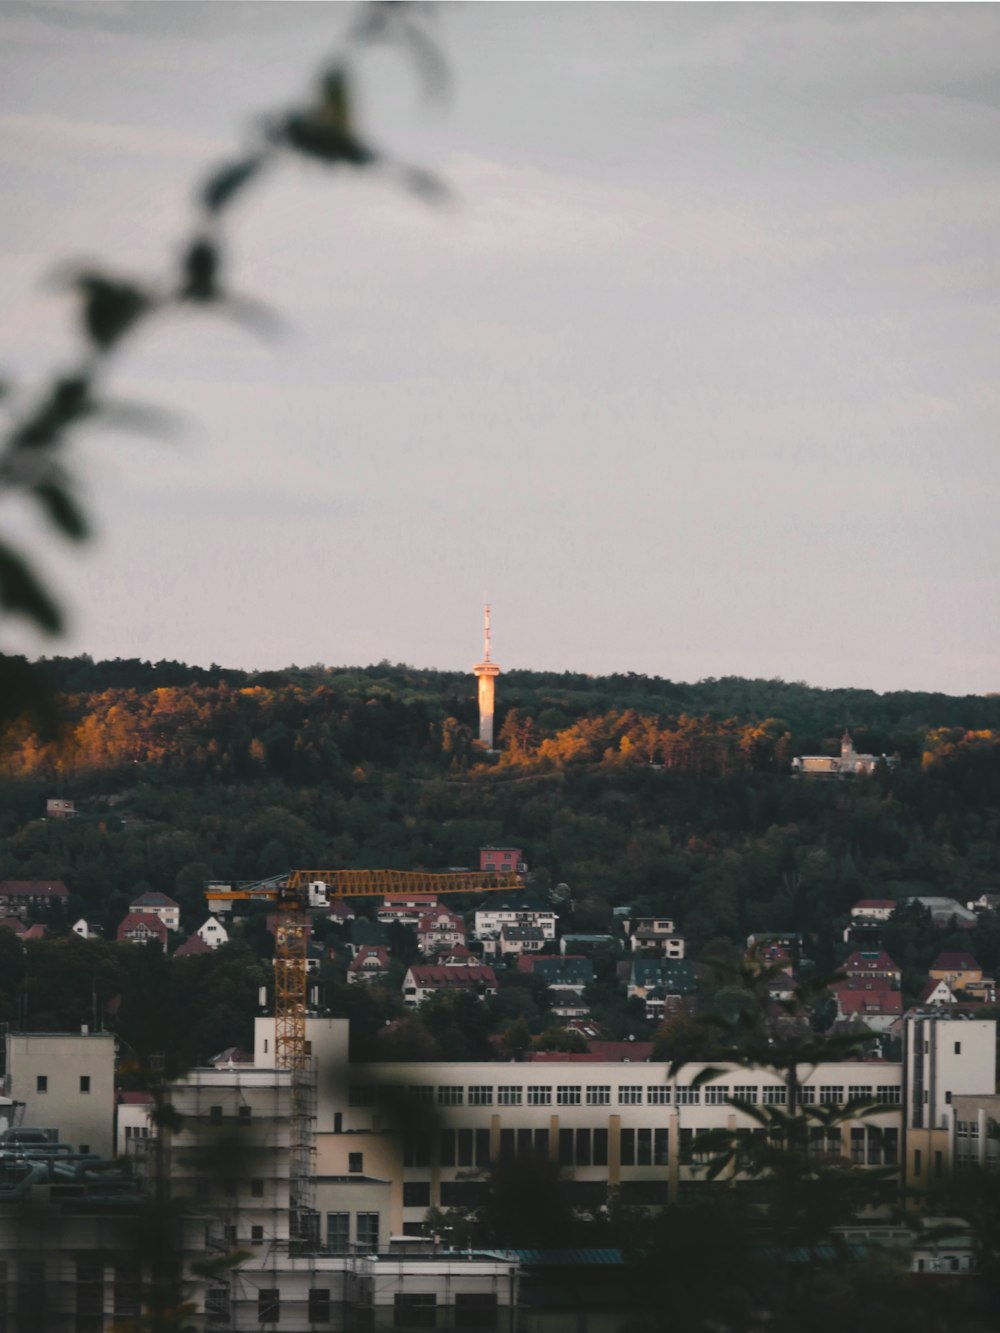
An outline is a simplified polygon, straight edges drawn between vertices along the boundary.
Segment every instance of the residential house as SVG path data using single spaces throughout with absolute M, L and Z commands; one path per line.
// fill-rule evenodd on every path
M 838 1019 L 847 1021 L 859 1019 L 874 1032 L 887 1032 L 901 1017 L 903 1012 L 901 992 L 885 988 L 860 988 L 834 987 L 834 993 L 837 1001 Z
M 0 880 L 0 908 L 10 914 L 15 914 L 23 918 L 30 909 L 46 908 L 57 902 L 65 906 L 69 891 L 62 880 Z
M 418 947 L 425 956 L 435 956 L 453 946 L 464 943 L 466 934 L 464 921 L 461 916 L 444 907 L 436 906 L 433 910 L 420 917 L 417 926 Z
M 116 938 L 119 942 L 143 944 L 153 941 L 159 943 L 161 947 L 166 948 L 168 936 L 168 928 L 159 916 L 138 912 L 130 912 L 117 927 Z
M 67 819 L 76 817 L 75 801 L 57 798 L 48 798 L 46 802 L 46 819 Z
M 696 970 L 693 960 L 653 959 L 634 959 L 629 969 L 626 991 L 628 998 L 645 998 L 650 991 L 659 990 L 666 996 L 686 997 L 694 993 L 696 982 Z
M 518 874 L 524 874 L 527 870 L 527 865 L 523 857 L 523 852 L 521 848 L 511 847 L 498 847 L 488 846 L 480 849 L 480 871 L 487 872 Z
M 546 940 L 555 940 L 558 917 L 556 912 L 547 904 L 539 898 L 526 895 L 497 895 L 485 906 L 474 913 L 474 934 L 482 940 L 497 938 L 504 925 L 530 926 L 541 929 Z
M 156 916 L 161 920 L 169 931 L 176 932 L 180 929 L 180 905 L 165 894 L 155 891 L 149 891 L 141 895 L 130 904 L 130 912 Z
M 347 984 L 382 980 L 389 972 L 390 958 L 388 950 L 381 946 L 362 946 L 349 965 L 347 971 Z
M 927 973 L 932 980 L 945 980 L 953 991 L 966 990 L 983 981 L 983 970 L 971 954 L 962 952 L 943 952 L 934 960 Z
M 204 923 L 197 928 L 196 934 L 213 950 L 228 942 L 229 936 L 227 929 L 216 916 L 210 915 Z
M 994 892 L 984 892 L 977 898 L 971 901 L 967 901 L 965 905 L 968 910 L 978 913 L 1000 909 L 1000 893 Z
M 684 957 L 685 945 L 684 938 L 676 933 L 674 919 L 667 917 L 641 917 L 624 919 L 623 925 L 633 952 L 648 954 L 653 953 L 670 958 L 680 959 Z
M 498 936 L 487 937 L 482 940 L 483 956 L 517 956 L 523 953 L 537 953 L 543 950 L 547 942 L 544 932 L 540 927 L 517 925 L 504 925 Z
M 405 897 L 401 896 L 386 897 L 377 910 L 376 915 L 378 921 L 385 925 L 395 922 L 405 925 L 417 926 L 422 916 L 436 909 L 438 904 L 437 895 L 413 895 Z
M 23 937 L 26 932 L 26 927 L 20 917 L 4 913 L 0 915 L 0 928 L 4 928 L 12 931 L 17 935 Z
M 84 918 L 80 918 L 72 925 L 72 931 L 77 934 L 80 938 L 84 939 L 101 938 L 101 932 L 98 928 L 91 924 Z
M 944 979 L 938 979 L 929 981 L 921 993 L 918 1001 L 921 1006 L 940 1006 L 957 1004 L 957 999 L 948 981 Z
M 858 923 L 884 923 L 890 919 L 897 907 L 897 902 L 892 899 L 869 898 L 860 900 L 851 907 L 851 918 Z
M 901 973 L 899 968 L 884 950 L 872 951 L 863 951 L 859 950 L 851 953 L 845 962 L 841 965 L 840 970 L 848 978 L 884 980 L 895 986 L 900 985 Z
M 430 996 L 439 992 L 468 993 L 480 998 L 495 994 L 497 989 L 496 975 L 491 967 L 483 965 L 456 966 L 436 964 L 412 965 L 405 975 L 402 991 L 404 1004 L 411 1009 L 417 1007 Z
M 568 955 L 521 955 L 518 959 L 517 966 L 519 970 L 543 979 L 549 987 L 572 990 L 581 995 L 587 986 L 593 982 L 594 976 L 593 963 L 582 956 Z

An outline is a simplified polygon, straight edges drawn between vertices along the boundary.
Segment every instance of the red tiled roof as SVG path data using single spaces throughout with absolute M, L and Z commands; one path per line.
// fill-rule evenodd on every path
M 45 937 L 48 933 L 47 927 L 41 923 L 36 923 L 25 931 L 23 938 L 28 939 L 40 939 Z
M 902 996 L 898 991 L 878 990 L 873 992 L 859 991 L 841 991 L 838 995 L 838 1007 L 845 1016 L 863 1016 L 867 1013 L 874 1015 L 902 1015 Z
M 387 948 L 380 946 L 362 946 L 348 968 L 349 972 L 357 972 L 363 970 L 363 965 L 365 961 L 372 958 L 376 959 L 381 966 L 388 969 L 389 965 L 389 954 Z
M 17 935 L 22 936 L 25 934 L 26 928 L 20 918 L 13 916 L 0 915 L 0 926 L 11 930 Z
M 120 941 L 124 939 L 128 933 L 141 924 L 146 926 L 162 943 L 166 942 L 168 931 L 166 926 L 158 917 L 151 914 L 130 912 L 117 927 L 116 938 Z
M 653 1042 L 637 1041 L 616 1041 L 590 1040 L 589 1045 L 589 1051 L 603 1060 L 610 1062 L 630 1061 L 635 1062 L 644 1062 L 652 1056 Z
M 0 882 L 0 897 L 27 897 L 64 898 L 69 895 L 64 881 L 37 880 L 23 881 L 19 880 L 5 880 Z
M 842 966 L 842 970 L 864 974 L 875 971 L 899 971 L 898 967 L 888 954 L 883 950 L 878 953 L 863 951 L 856 951 L 852 953 Z
M 409 971 L 417 988 L 472 988 L 479 984 L 495 987 L 497 983 L 494 970 L 488 966 L 451 967 L 433 964 L 412 966 Z
M 207 944 L 201 936 L 194 932 L 177 950 L 174 955 L 176 957 L 187 956 L 213 952 L 211 946 Z
M 117 1103 L 120 1105 L 152 1105 L 154 1101 L 153 1097 L 150 1093 L 142 1091 L 119 1091 L 117 1094 Z
M 982 971 L 981 967 L 971 954 L 960 952 L 942 952 L 931 965 L 931 971 L 943 970 L 945 971 L 970 970 Z
M 886 909 L 890 908 L 894 909 L 897 905 L 896 900 L 886 899 L 869 898 L 860 900 L 854 904 L 852 910 L 865 909 Z

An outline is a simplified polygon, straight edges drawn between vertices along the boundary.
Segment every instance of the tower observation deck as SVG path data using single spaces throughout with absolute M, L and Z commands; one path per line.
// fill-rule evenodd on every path
M 491 660 L 490 606 L 486 603 L 484 611 L 484 659 L 472 669 L 478 681 L 479 724 L 479 738 L 488 750 L 492 750 L 494 745 L 494 703 L 495 679 L 500 673 L 500 667 Z

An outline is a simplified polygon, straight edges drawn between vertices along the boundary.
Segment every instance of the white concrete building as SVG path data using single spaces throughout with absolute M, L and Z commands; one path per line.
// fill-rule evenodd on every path
M 108 1159 L 114 1155 L 115 1094 L 114 1090 L 115 1038 L 108 1032 L 90 1033 L 84 1031 L 76 1034 L 8 1033 L 6 1039 L 6 1076 L 4 1092 L 16 1103 L 22 1103 L 21 1123 L 25 1126 L 57 1129 L 60 1140 L 82 1153 L 93 1153 Z
M 522 897 L 502 897 L 485 908 L 477 910 L 474 915 L 474 932 L 478 939 L 496 938 L 504 926 L 528 926 L 541 928 L 545 941 L 556 939 L 558 917 L 556 912 L 538 900 Z

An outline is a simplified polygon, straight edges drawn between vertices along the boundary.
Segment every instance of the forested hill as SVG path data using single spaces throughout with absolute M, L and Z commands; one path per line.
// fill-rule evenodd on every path
M 64 695 L 65 731 L 60 741 L 43 743 L 24 722 L 5 735 L 0 752 L 0 878 L 62 878 L 72 890 L 71 912 L 88 912 L 112 932 L 136 890 L 149 886 L 179 898 L 189 925 L 203 916 L 202 883 L 208 876 L 248 878 L 299 866 L 437 867 L 476 864 L 479 845 L 508 842 L 524 848 L 540 887 L 569 883 L 573 925 L 592 929 L 607 924 L 613 904 L 674 910 L 692 941 L 796 925 L 835 937 L 837 922 L 857 895 L 903 893 L 917 886 L 962 897 L 1000 884 L 1000 699 L 818 690 L 803 685 L 732 678 L 685 685 L 655 678 L 509 672 L 498 683 L 500 755 L 487 756 L 478 744 L 472 675 L 387 665 L 356 669 L 311 667 L 255 675 L 226 669 L 52 658 L 46 668 Z M 814 784 L 789 777 L 789 759 L 800 752 L 835 752 L 846 723 L 859 751 L 900 755 L 898 767 L 855 782 Z M 46 796 L 75 799 L 80 819 L 44 821 Z
M 905 691 L 884 693 L 854 688 L 821 689 L 797 682 L 729 677 L 686 683 L 633 673 L 606 676 L 517 670 L 503 673 L 497 696 L 499 724 L 512 707 L 529 713 L 543 730 L 552 731 L 588 715 L 626 709 L 663 716 L 686 714 L 757 721 L 775 717 L 785 722 L 799 745 L 814 748 L 851 726 L 859 750 L 865 750 L 864 733 L 871 733 L 874 752 L 888 751 L 893 740 L 905 742 L 932 728 L 1000 729 L 1000 694 L 955 696 L 938 693 Z M 159 688 L 198 686 L 327 687 L 342 696 L 391 696 L 404 703 L 423 702 L 432 717 L 452 716 L 464 722 L 475 721 L 475 688 L 470 672 L 450 672 L 383 663 L 366 667 L 290 667 L 281 671 L 254 673 L 219 666 L 193 667 L 174 661 L 149 662 L 132 659 L 97 661 L 83 657 L 45 659 L 44 670 L 56 689 L 71 695 L 102 693 L 112 688 L 145 692 Z

